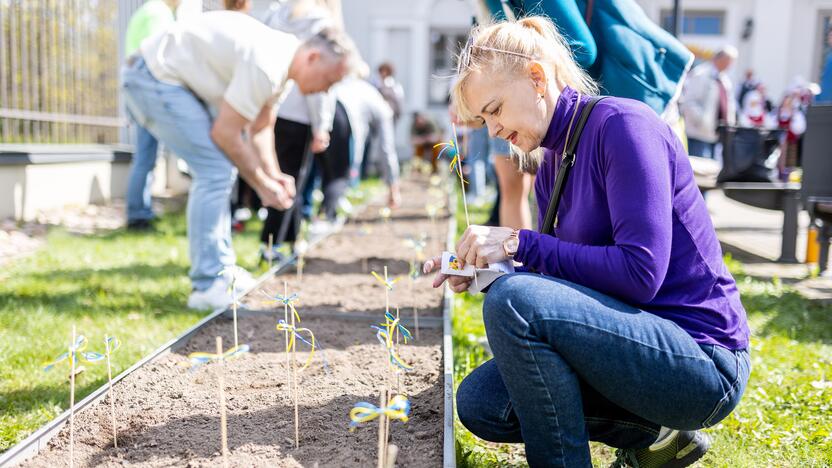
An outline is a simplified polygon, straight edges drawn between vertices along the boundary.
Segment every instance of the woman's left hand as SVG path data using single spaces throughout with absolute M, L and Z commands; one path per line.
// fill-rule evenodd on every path
M 486 268 L 489 264 L 500 262 L 508 259 L 503 246 L 504 241 L 511 236 L 513 229 L 506 227 L 495 227 L 489 226 L 471 225 L 466 230 L 458 242 L 456 249 L 457 258 L 463 260 L 464 264 L 472 264 L 479 268 Z

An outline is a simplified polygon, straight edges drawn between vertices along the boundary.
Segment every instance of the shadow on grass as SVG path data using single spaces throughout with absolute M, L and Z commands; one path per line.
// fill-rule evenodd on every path
M 742 301 L 750 317 L 757 315 L 763 315 L 766 319 L 765 324 L 756 331 L 760 336 L 783 335 L 800 342 L 819 342 L 825 344 L 832 344 L 832 305 L 819 303 L 807 299 L 797 292 L 787 288 L 742 288 Z M 738 274 L 738 282 L 744 277 Z
M 181 291 L 165 283 L 165 279 L 187 277 L 187 268 L 173 263 L 165 263 L 160 265 L 146 265 L 136 264 L 104 269 L 83 268 L 54 270 L 48 272 L 26 273 L 18 278 L 21 282 L 19 287 L 13 286 L 0 295 L 0 310 L 33 310 L 42 309 L 77 315 L 88 314 L 91 306 L 106 310 L 133 309 L 140 308 L 144 310 L 181 311 L 185 306 L 184 300 L 186 291 Z M 148 281 L 163 283 L 150 287 L 140 288 L 135 284 Z M 59 285 L 53 290 L 49 285 Z M 123 289 L 114 285 L 123 285 Z

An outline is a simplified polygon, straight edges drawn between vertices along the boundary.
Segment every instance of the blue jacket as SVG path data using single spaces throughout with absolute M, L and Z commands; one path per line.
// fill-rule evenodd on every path
M 683 79 L 693 60 L 693 54 L 674 37 L 650 20 L 635 0 L 503 0 L 516 17 L 539 15 L 550 17 L 570 45 L 577 63 L 585 69 L 601 85 L 603 94 L 634 99 L 644 102 L 661 115 L 669 103 L 677 97 L 680 92 Z M 501 0 L 484 0 L 495 20 L 506 20 Z M 587 15 L 587 3 L 592 3 L 592 11 Z

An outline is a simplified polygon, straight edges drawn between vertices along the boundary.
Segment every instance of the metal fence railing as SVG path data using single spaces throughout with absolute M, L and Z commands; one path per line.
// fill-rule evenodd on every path
M 118 56 L 116 52 L 119 31 L 114 25 L 119 3 L 105 0 L 5 0 L 0 3 L 0 135 L 3 142 L 66 143 L 112 143 L 118 140 L 118 128 L 123 124 L 118 112 Z
M 123 141 L 125 121 L 119 95 L 119 75 L 123 57 L 123 36 L 131 14 L 145 2 L 141 0 L 0 0 L 0 143 L 88 143 L 109 144 Z M 220 0 L 204 0 L 204 9 L 223 8 Z

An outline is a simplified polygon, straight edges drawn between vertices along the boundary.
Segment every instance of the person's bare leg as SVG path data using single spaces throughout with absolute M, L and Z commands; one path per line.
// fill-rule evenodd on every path
M 531 213 L 529 203 L 529 196 L 532 184 L 532 175 L 519 172 L 517 164 L 506 155 L 496 155 L 494 161 L 500 192 L 500 225 L 520 229 L 532 229 Z

